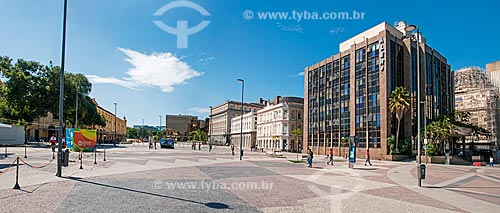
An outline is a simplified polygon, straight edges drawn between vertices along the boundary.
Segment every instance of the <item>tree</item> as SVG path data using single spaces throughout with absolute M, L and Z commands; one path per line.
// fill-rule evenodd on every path
M 206 135 L 206 133 L 200 130 L 195 130 L 197 131 L 193 131 L 189 132 L 189 135 L 193 141 L 205 141 Z
M 442 142 L 446 143 L 449 137 L 451 136 L 454 126 L 451 121 L 450 117 L 446 116 L 441 116 L 427 126 L 427 130 L 428 136 L 432 139 L 432 143 L 437 146 L 441 146 L 441 148 L 443 144 Z
M 16 123 L 19 125 L 23 125 L 26 131 L 28 125 L 35 119 L 42 116 L 45 116 L 51 103 L 41 101 L 50 91 L 45 82 L 44 76 L 48 71 L 50 67 L 44 66 L 37 62 L 18 59 L 15 64 L 11 58 L 0 56 L 0 73 L 7 81 L 0 86 L 0 117 L 1 117 L 11 120 L 11 123 Z
M 294 143 L 296 144 L 297 157 L 297 161 L 298 161 L 298 157 L 299 149 L 300 139 L 302 136 L 302 131 L 299 127 L 298 129 L 296 129 L 291 132 L 294 139 Z
M 396 136 L 396 143 L 395 148 L 396 153 L 398 153 L 398 147 L 400 127 L 401 120 L 404 114 L 408 109 L 410 105 L 409 99 L 410 100 L 408 91 L 404 87 L 400 86 L 398 86 L 392 91 L 391 96 L 389 99 L 389 108 L 391 112 L 396 114 L 396 117 L 398 121 Z
M 127 127 L 127 138 L 137 139 L 139 138 L 139 134 L 137 130 L 138 129 Z

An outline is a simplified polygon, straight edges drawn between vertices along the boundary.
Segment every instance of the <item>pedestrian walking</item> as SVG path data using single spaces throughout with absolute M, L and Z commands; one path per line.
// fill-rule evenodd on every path
M 55 136 L 55 134 L 52 134 L 51 139 L 50 137 L 49 141 L 51 145 L 52 152 L 55 152 L 55 150 L 57 139 Z
M 201 144 L 202 146 L 201 141 L 198 145 L 198 148 L 201 152 Z
M 308 160 L 307 158 L 308 163 L 308 167 L 311 168 L 312 168 L 313 154 L 312 150 L 308 147 L 308 152 L 307 150 L 308 154 Z
M 371 167 L 372 165 L 370 159 L 370 155 L 369 148 L 367 148 L 366 150 L 366 154 L 365 158 L 366 156 L 365 165 L 365 167 L 368 162 Z
M 490 156 L 489 163 L 490 161 L 490 167 L 493 167 L 494 165 L 494 160 L 493 156 Z
M 327 165 L 331 165 L 329 164 L 333 165 L 333 151 L 331 147 L 329 151 L 329 157 L 328 155 L 329 158 L 329 162 L 328 160 Z
M 212 148 L 212 144 L 209 144 L 209 152 L 211 152 Z
M 231 144 L 231 149 L 232 155 L 235 155 L 234 150 L 234 144 Z
M 195 142 L 192 142 L 192 150 L 196 150 L 196 146 Z
M 157 150 L 157 141 L 155 139 L 154 144 L 154 149 Z

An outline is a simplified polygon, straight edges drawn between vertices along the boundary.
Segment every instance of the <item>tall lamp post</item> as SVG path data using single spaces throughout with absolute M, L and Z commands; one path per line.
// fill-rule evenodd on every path
M 118 103 L 114 102 L 114 112 L 115 110 L 114 117 L 114 134 L 113 141 L 113 145 L 116 146 L 116 140 L 117 139 L 116 132 L 116 122 L 117 118 L 116 114 L 117 108 L 117 104 Z
M 420 83 L 421 85 L 420 78 L 420 36 L 419 27 L 415 25 L 408 25 L 405 29 L 406 32 L 410 32 L 410 33 L 416 30 L 415 38 L 417 46 L 417 60 L 416 64 L 417 92 L 417 144 L 418 168 L 416 169 L 420 170 L 421 160 L 421 138 L 420 134 L 421 128 L 421 111 L 420 90 Z M 417 174 L 418 178 L 418 186 L 421 187 L 421 176 Z M 411 54 L 411 44 L 410 46 L 410 56 Z
M 242 145 L 242 139 L 243 125 L 242 127 L 243 121 L 243 111 L 244 93 L 244 80 L 242 79 L 237 79 L 237 81 L 242 83 L 242 87 L 241 102 L 241 109 L 240 126 L 240 162 L 242 159 L 243 152 Z
M 159 115 L 159 129 L 160 135 L 158 137 L 158 141 L 161 139 L 162 135 L 161 121 L 161 117 L 163 116 Z
M 67 0 L 64 0 L 63 13 L 63 24 L 62 47 L 61 67 L 60 74 L 60 79 L 59 102 L 59 110 L 58 115 L 59 119 L 58 122 L 59 126 L 58 130 L 58 152 L 57 167 L 57 171 L 56 176 L 61 178 L 62 174 L 62 153 L 63 119 L 63 106 L 64 96 L 63 98 L 64 92 L 64 81 L 65 59 L 65 52 L 66 34 L 66 30 L 67 8 Z
M 212 137 L 213 122 L 212 113 L 212 106 L 209 106 L 210 110 L 210 117 L 208 125 L 209 125 L 209 143 L 212 144 L 213 144 Z
M 75 112 L 76 110 L 75 115 L 75 128 L 78 128 L 78 111 L 79 107 L 78 100 L 79 87 L 80 87 L 77 81 L 76 92 L 76 101 Z

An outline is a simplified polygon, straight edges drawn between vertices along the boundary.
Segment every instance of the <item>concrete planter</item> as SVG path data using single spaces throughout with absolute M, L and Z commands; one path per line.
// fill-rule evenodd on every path
M 387 161 L 401 161 L 409 158 L 409 156 L 407 155 L 387 155 L 386 158 Z

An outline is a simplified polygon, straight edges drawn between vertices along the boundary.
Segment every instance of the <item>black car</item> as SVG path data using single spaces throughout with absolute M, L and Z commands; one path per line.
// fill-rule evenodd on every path
M 175 144 L 173 139 L 167 139 L 163 138 L 165 139 L 160 139 L 160 144 L 161 148 L 165 148 L 174 149 L 174 144 Z

